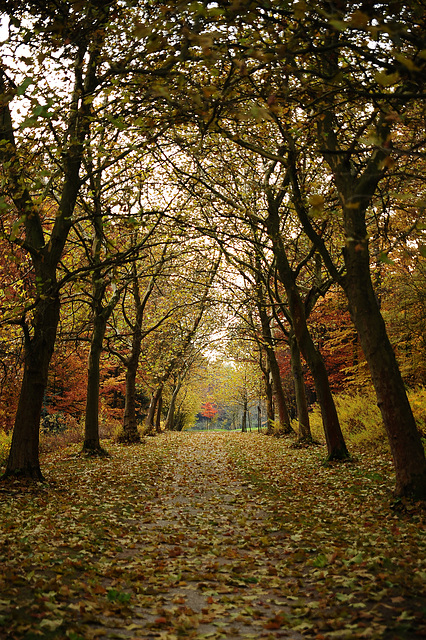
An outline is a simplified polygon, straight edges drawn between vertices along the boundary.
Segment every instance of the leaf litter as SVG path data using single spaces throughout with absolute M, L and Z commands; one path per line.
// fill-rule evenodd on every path
M 391 462 L 385 454 L 361 453 L 353 463 L 322 466 L 319 448 L 295 450 L 286 439 L 275 440 L 259 434 L 215 433 L 171 433 L 148 439 L 141 445 L 125 447 L 110 445 L 110 458 L 86 459 L 77 454 L 77 448 L 45 455 L 43 463 L 47 484 L 3 483 L 0 487 L 0 638 L 7 640 L 163 639 L 279 638 L 416 640 L 426 636 L 426 593 L 425 514 L 421 504 L 394 503 L 391 493 L 393 482 Z

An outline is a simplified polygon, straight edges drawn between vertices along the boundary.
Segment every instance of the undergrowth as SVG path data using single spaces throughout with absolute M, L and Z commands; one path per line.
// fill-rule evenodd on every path
M 376 398 L 373 390 L 366 390 L 365 392 L 356 394 L 340 394 L 335 396 L 335 402 L 343 434 L 348 444 L 356 447 L 379 448 L 388 448 L 387 436 L 384 428 L 380 411 L 376 403 Z M 407 391 L 407 393 L 417 426 L 422 436 L 426 438 L 426 388 L 418 388 Z M 319 405 L 315 404 L 310 416 L 312 436 L 324 441 L 324 434 Z
M 0 466 L 6 464 L 7 459 L 10 447 L 12 434 L 11 432 L 7 434 L 0 430 Z

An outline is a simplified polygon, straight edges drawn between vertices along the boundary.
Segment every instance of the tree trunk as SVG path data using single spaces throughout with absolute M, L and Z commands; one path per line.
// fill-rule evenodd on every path
M 274 430 L 274 423 L 275 417 L 273 397 L 273 392 L 271 376 L 269 366 L 269 362 L 268 360 L 266 370 L 262 373 L 264 373 L 264 378 L 266 401 L 267 425 L 266 435 L 271 435 Z
M 41 412 L 44 394 L 47 385 L 49 364 L 53 353 L 60 310 L 59 297 L 55 291 L 38 302 L 33 320 L 34 330 L 33 338 L 26 334 L 25 348 L 24 372 L 16 415 L 10 451 L 6 469 L 3 478 L 20 476 L 43 480 L 39 462 L 39 433 Z
M 126 372 L 125 403 L 123 421 L 123 429 L 118 438 L 118 442 L 131 444 L 140 442 L 141 438 L 137 428 L 136 409 L 136 378 L 138 366 L 139 354 L 136 360 L 132 355 L 127 363 Z
M 417 429 L 393 349 L 390 343 L 373 288 L 370 275 L 368 246 L 366 238 L 363 243 L 348 241 L 344 254 L 347 274 L 343 282 L 344 289 L 348 300 L 350 313 L 357 330 L 362 348 L 368 364 L 377 396 L 377 403 L 380 409 L 390 445 L 396 474 L 396 494 L 402 496 L 412 496 L 422 499 L 426 499 L 426 460 L 420 435 Z
M 275 203 L 271 204 L 267 224 L 268 232 L 272 241 L 274 253 L 276 259 L 278 272 L 287 294 L 288 305 L 292 319 L 294 333 L 301 352 L 310 369 L 314 380 L 318 401 L 320 406 L 329 460 L 347 459 L 349 455 L 340 426 L 336 408 L 330 388 L 326 368 L 322 357 L 319 351 L 315 346 L 307 326 L 304 306 L 297 287 L 285 250 L 279 231 L 279 218 Z
M 264 343 L 264 348 L 272 377 L 273 387 L 279 421 L 278 432 L 286 434 L 293 433 L 282 383 L 280 371 L 275 352 L 274 341 L 270 325 L 271 319 L 268 315 L 266 307 L 263 284 L 261 278 L 261 270 L 260 261 L 256 260 L 255 278 L 257 287 L 256 292 L 256 303 L 260 318 Z
M 242 424 L 241 431 L 245 433 L 246 431 L 247 433 L 247 402 L 245 399 L 243 405 L 242 420 Z
M 281 376 L 274 349 L 268 346 L 266 349 L 267 356 L 269 360 L 269 365 L 272 378 L 273 389 L 275 400 L 275 405 L 278 413 L 279 423 L 278 432 L 282 434 L 289 434 L 294 433 L 290 420 L 281 379 Z
M 147 415 L 145 421 L 145 429 L 144 431 L 145 435 L 154 435 L 155 427 L 154 420 L 158 401 L 160 397 L 162 392 L 163 384 L 160 384 L 154 391 L 151 396 L 151 399 Z
M 299 442 L 312 442 L 313 438 L 311 433 L 309 415 L 301 360 L 299 347 L 293 331 L 291 330 L 289 338 L 291 361 L 291 369 L 294 385 L 299 429 L 298 438 Z
M 161 391 L 158 399 L 156 413 L 155 428 L 157 433 L 161 433 L 161 415 L 163 402 L 163 398 L 162 389 Z
M 128 359 L 123 361 L 126 367 L 126 380 L 125 403 L 123 422 L 123 429 L 118 438 L 118 442 L 129 443 L 135 443 L 140 442 L 141 438 L 137 428 L 136 409 L 136 378 L 139 365 L 140 352 L 141 352 L 143 318 L 146 305 L 152 293 L 156 279 L 162 267 L 164 259 L 164 252 L 156 271 L 151 279 L 142 298 L 141 299 L 139 288 L 139 280 L 136 263 L 132 262 L 132 291 L 135 310 L 135 320 L 134 324 L 128 322 L 132 332 L 132 340 L 131 353 Z M 137 238 L 135 234 L 132 238 L 132 245 L 136 245 Z
M 85 436 L 83 446 L 83 451 L 94 454 L 99 453 L 105 453 L 100 444 L 99 431 L 99 400 L 100 378 L 100 361 L 103 343 L 103 339 L 105 334 L 107 321 L 103 313 L 95 316 L 88 366 L 88 377 L 85 420 Z
M 164 427 L 165 430 L 174 430 L 174 423 L 176 403 L 178 394 L 181 387 L 181 381 L 175 384 L 172 395 L 169 408 L 166 419 Z

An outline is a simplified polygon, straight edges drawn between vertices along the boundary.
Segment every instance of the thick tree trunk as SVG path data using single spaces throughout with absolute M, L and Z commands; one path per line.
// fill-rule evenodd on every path
M 107 320 L 102 313 L 95 317 L 88 364 L 88 376 L 86 406 L 85 417 L 85 434 L 83 446 L 83 451 L 94 454 L 99 453 L 105 453 L 100 444 L 99 429 L 99 401 L 100 379 L 100 361 Z
M 118 438 L 119 442 L 128 444 L 140 442 L 141 438 L 137 428 L 136 409 L 136 378 L 138 366 L 139 353 L 137 359 L 131 357 L 127 364 L 126 373 L 125 403 L 123 421 L 123 429 Z
M 376 298 L 371 281 L 367 240 L 362 243 L 348 241 L 344 254 L 347 273 L 343 283 L 352 319 L 356 327 L 362 348 L 368 364 L 377 396 L 377 403 L 380 409 L 390 445 L 396 474 L 396 494 L 402 496 L 412 496 L 426 500 L 426 464 L 425 455 L 420 435 L 418 431 L 406 393 L 404 385 Z
M 43 476 L 39 464 L 39 438 L 40 418 L 44 394 L 47 385 L 49 364 L 53 353 L 60 310 L 60 304 L 59 297 L 55 294 L 51 295 L 40 301 L 36 309 L 33 320 L 34 332 L 33 337 L 26 336 L 24 370 L 10 451 L 4 478 L 11 476 L 16 477 L 20 476 L 43 480 Z
M 322 357 L 319 351 L 315 346 L 307 326 L 304 306 L 294 279 L 294 275 L 289 264 L 279 231 L 278 224 L 279 219 L 278 212 L 271 210 L 268 222 L 268 231 L 272 242 L 279 275 L 286 291 L 290 313 L 292 319 L 295 336 L 301 352 L 311 371 L 314 381 L 321 412 L 329 460 L 347 459 L 349 455 L 340 426 L 336 408 L 330 388 L 326 368 Z
M 152 393 L 147 415 L 145 421 L 145 427 L 144 431 L 145 435 L 154 435 L 155 431 L 155 425 L 154 421 L 156 412 L 157 404 L 162 392 L 163 384 L 160 384 Z
M 312 442 L 313 438 L 311 433 L 309 415 L 301 360 L 299 347 L 293 331 L 291 331 L 289 338 L 290 351 L 291 357 L 291 370 L 294 383 L 299 430 L 298 437 L 299 442 Z

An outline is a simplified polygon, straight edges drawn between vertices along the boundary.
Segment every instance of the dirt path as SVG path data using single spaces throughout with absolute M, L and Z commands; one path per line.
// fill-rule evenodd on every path
M 276 565 L 280 550 L 279 545 L 270 550 L 268 515 L 259 496 L 251 495 L 230 461 L 222 437 L 217 434 L 202 435 L 180 438 L 178 451 L 163 469 L 157 484 L 157 496 L 146 504 L 147 515 L 142 522 L 132 522 L 140 531 L 139 540 L 132 550 L 126 549 L 116 558 L 116 565 L 129 570 L 140 567 L 145 580 L 138 596 L 139 604 L 132 609 L 131 623 L 121 615 L 101 616 L 102 626 L 92 625 L 90 635 L 100 637 L 164 638 L 172 640 L 177 637 L 190 638 L 282 638 L 303 639 L 299 632 L 285 628 L 285 620 L 294 602 L 283 597 L 282 582 Z
M 174 433 L 148 439 L 140 446 L 125 447 L 109 444 L 110 458 L 82 459 L 78 446 L 43 456 L 42 466 L 49 483 L 41 485 L 13 482 L 0 484 L 0 640 L 152 640 L 206 639 L 379 640 L 419 640 L 426 636 L 426 524 L 423 506 L 410 504 L 392 508 L 392 468 L 390 458 L 377 452 L 363 453 L 349 465 L 321 466 L 322 450 L 293 450 L 288 442 L 256 434 Z

